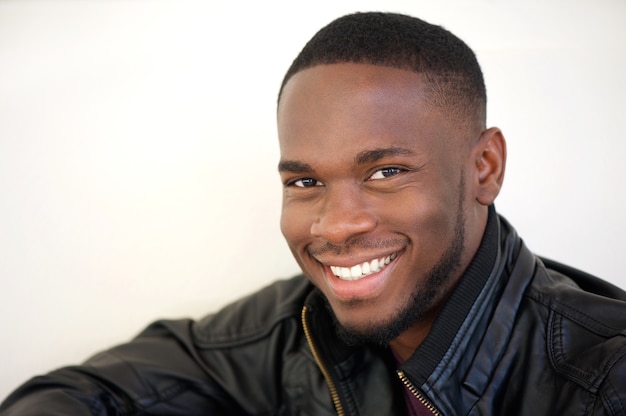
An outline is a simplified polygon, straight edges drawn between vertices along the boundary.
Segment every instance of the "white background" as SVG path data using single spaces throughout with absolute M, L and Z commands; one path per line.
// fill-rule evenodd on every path
M 623 0 L 341 1 L 300 3 L 293 1 L 90 0 L 0 1 L 0 398 L 30 376 L 85 359 L 92 353 L 132 337 L 149 322 L 160 317 L 198 317 L 277 278 L 287 277 L 298 271 L 278 230 L 281 188 L 276 170 L 275 97 L 282 77 L 292 59 L 314 32 L 336 17 L 356 10 L 384 10 L 408 13 L 447 27 L 475 49 L 484 70 L 489 96 L 489 124 L 501 127 L 509 142 L 509 158 L 505 186 L 497 205 L 535 252 L 569 263 L 626 288 L 624 265 L 626 150 L 626 4 Z

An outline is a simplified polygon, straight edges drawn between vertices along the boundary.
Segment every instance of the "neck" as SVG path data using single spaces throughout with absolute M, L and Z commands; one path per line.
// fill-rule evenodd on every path
M 408 329 L 399 336 L 390 342 L 389 345 L 394 354 L 403 362 L 407 360 L 428 335 L 434 319 L 429 319 L 428 321 L 424 320 L 420 321 L 418 325 L 415 325 Z
M 447 298 L 446 296 L 420 319 L 388 344 L 389 346 L 397 357 L 402 361 L 406 361 L 426 338 L 428 335 L 435 320 Z

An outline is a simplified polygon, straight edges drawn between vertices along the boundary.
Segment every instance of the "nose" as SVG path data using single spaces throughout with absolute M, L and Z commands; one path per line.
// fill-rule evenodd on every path
M 376 227 L 377 221 L 371 204 L 367 202 L 367 196 L 356 186 L 344 186 L 340 187 L 327 188 L 320 210 L 313 223 L 310 230 L 312 236 L 321 238 L 333 244 L 340 245 L 345 243 L 355 236 L 369 232 Z

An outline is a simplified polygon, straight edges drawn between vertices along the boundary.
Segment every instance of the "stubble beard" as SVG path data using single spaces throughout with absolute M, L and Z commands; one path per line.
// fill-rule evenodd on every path
M 339 322 L 327 299 L 326 304 L 335 323 L 337 333 L 342 340 L 348 344 L 357 346 L 371 344 L 386 346 L 415 323 L 422 319 L 437 305 L 446 289 L 451 290 L 451 284 L 462 264 L 461 260 L 465 245 L 465 218 L 463 208 L 463 192 L 461 190 L 454 234 L 447 248 L 439 260 L 426 275 L 424 281 L 416 280 L 416 285 L 406 303 L 400 307 L 394 315 L 381 322 L 371 322 L 364 327 L 357 327 Z

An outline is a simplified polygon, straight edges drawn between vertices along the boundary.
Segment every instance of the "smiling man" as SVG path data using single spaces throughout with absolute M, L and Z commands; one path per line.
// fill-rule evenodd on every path
M 284 187 L 281 229 L 304 275 L 276 283 L 197 322 L 185 320 L 155 322 L 133 341 L 97 355 L 80 366 L 65 368 L 34 379 L 15 391 L 0 408 L 1 415 L 59 414 L 360 415 L 626 415 L 626 292 L 575 269 L 533 255 L 506 220 L 498 215 L 493 204 L 503 183 L 507 149 L 501 130 L 485 126 L 486 96 L 482 74 L 473 53 L 462 41 L 444 29 L 409 16 L 384 13 L 358 13 L 339 18 L 318 32 L 304 48 L 285 75 L 279 96 L 277 118 L 281 157 L 278 167 Z
M 430 84 L 424 73 L 365 63 L 322 64 L 301 70 L 288 80 L 281 94 L 278 114 L 281 160 L 279 167 L 285 188 L 282 229 L 295 257 L 305 274 L 325 295 L 343 333 L 353 339 L 391 345 L 405 359 L 412 353 L 428 332 L 437 311 L 470 262 L 479 246 L 488 216 L 488 207 L 497 195 L 504 168 L 504 141 L 498 129 L 485 130 L 483 123 L 472 111 L 461 120 L 450 119 L 447 107 L 430 104 Z

